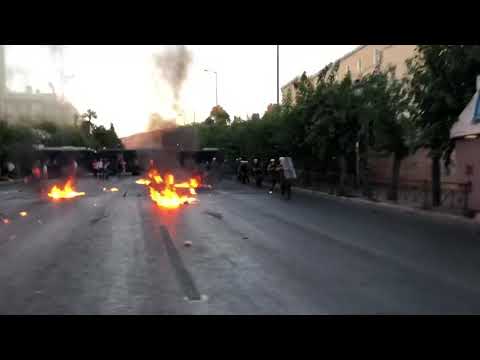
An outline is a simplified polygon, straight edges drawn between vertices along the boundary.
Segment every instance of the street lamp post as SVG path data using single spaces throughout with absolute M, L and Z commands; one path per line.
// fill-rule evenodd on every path
M 211 71 L 207 69 L 204 69 L 205 72 L 211 72 L 215 74 L 215 78 L 216 84 L 215 88 L 216 94 L 216 106 L 218 106 L 218 75 L 216 71 Z
M 279 82 L 279 45 L 277 45 L 277 105 L 279 105 L 279 85 L 280 87 Z

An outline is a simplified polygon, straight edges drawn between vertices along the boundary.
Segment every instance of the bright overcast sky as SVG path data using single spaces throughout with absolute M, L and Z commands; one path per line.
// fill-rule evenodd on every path
M 81 113 L 91 107 L 99 116 L 97 123 L 107 125 L 112 121 L 119 135 L 124 136 L 144 131 L 150 114 L 156 112 L 165 117 L 174 116 L 172 108 L 173 98 L 169 86 L 161 80 L 153 81 L 160 76 L 154 72 L 152 53 L 165 51 L 166 46 L 130 45 L 126 46 L 70 45 L 64 49 L 64 69 L 66 75 L 74 75 L 65 85 L 65 96 Z M 215 104 L 215 74 L 202 71 L 206 68 L 218 72 L 218 103 L 232 116 L 237 115 L 243 118 L 254 113 L 263 114 L 268 104 L 276 102 L 276 45 L 196 45 L 187 47 L 193 57 L 181 93 L 181 102 L 186 122 L 199 121 L 203 121 Z M 9 90 L 24 91 L 27 84 L 42 91 L 50 91 L 48 82 L 52 82 L 59 93 L 60 85 L 58 73 L 47 48 L 39 46 L 7 46 L 7 67 L 15 72 L 8 82 Z M 304 72 L 311 74 L 355 48 L 358 45 L 280 45 L 280 86 Z M 182 124 L 185 119 L 179 118 L 177 122 Z

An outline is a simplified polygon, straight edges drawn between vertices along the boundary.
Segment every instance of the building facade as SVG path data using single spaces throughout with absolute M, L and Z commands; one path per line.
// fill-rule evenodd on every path
M 349 71 L 354 80 L 370 73 L 379 65 L 381 69 L 386 69 L 391 66 L 395 66 L 395 75 L 399 78 L 403 77 L 407 72 L 406 60 L 414 56 L 416 45 L 361 45 L 338 60 L 339 66 L 337 74 L 337 80 L 343 79 Z M 300 79 L 297 77 L 282 87 L 282 97 L 286 97 L 289 92 L 293 101 L 295 101 L 296 96 L 296 82 Z M 320 71 L 309 77 L 312 82 L 316 84 Z
M 75 118 L 79 113 L 72 104 L 66 101 L 61 101 L 54 92 L 50 93 L 41 93 L 37 90 L 35 93 L 29 85 L 24 92 L 12 92 L 8 90 L 6 80 L 6 74 L 5 47 L 0 44 L 0 118 L 12 122 L 24 119 L 35 120 L 48 120 L 60 123 L 73 123 Z

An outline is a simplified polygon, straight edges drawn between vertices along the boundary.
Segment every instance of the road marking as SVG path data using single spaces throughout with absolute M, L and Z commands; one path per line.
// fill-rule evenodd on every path
M 160 230 L 164 241 L 169 258 L 178 280 L 184 291 L 189 301 L 202 301 L 202 297 L 198 290 L 196 285 L 191 275 L 187 269 L 177 249 L 174 244 L 172 239 L 168 231 L 165 226 L 160 226 Z

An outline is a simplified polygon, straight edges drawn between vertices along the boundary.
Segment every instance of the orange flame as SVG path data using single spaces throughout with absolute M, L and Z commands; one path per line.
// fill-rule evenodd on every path
M 183 204 L 190 204 L 197 201 L 197 199 L 191 195 L 196 195 L 195 187 L 198 187 L 198 180 L 193 178 L 186 182 L 176 184 L 173 174 L 168 173 L 162 178 L 156 170 L 150 170 L 147 176 L 155 181 L 144 179 L 138 179 L 135 183 L 149 186 L 149 190 L 150 198 L 160 207 L 171 209 L 179 208 Z M 178 193 L 176 189 L 188 189 L 189 194 Z
M 151 181 L 150 180 L 141 178 L 142 179 L 138 179 L 136 182 L 137 184 L 144 185 L 148 185 L 146 186 L 150 185 Z
M 47 195 L 51 198 L 56 199 L 54 200 L 61 199 L 67 199 L 85 195 L 85 192 L 76 192 L 72 185 L 72 180 L 70 177 L 65 184 L 63 188 L 63 189 L 56 185 L 55 184 Z

